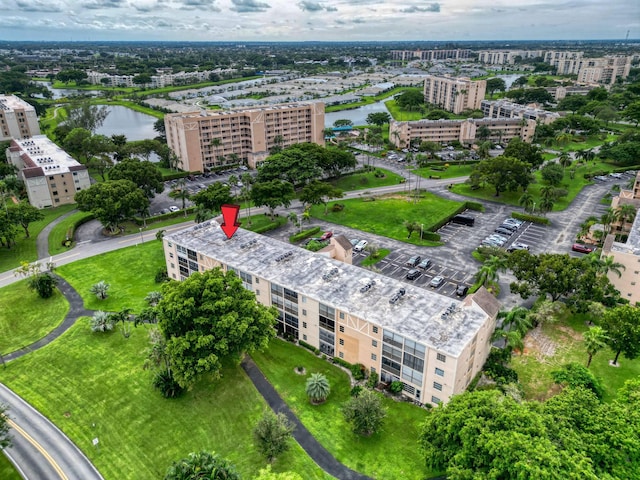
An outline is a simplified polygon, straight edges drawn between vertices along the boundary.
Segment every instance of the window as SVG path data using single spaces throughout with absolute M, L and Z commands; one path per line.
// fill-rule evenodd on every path
M 175 269 L 175 265 L 176 264 L 172 263 L 170 264 L 172 269 Z
M 304 329 L 305 328 L 306 330 L 307 326 L 307 322 L 303 322 L 302 324 Z
M 302 311 L 302 315 L 305 316 L 307 315 L 307 313 L 306 309 L 303 309 Z
M 441 400 L 438 398 L 434 396 L 431 397 L 431 402 L 435 404 L 436 404 L 436 405 L 441 403 Z
M 446 356 L 442 354 L 438 353 L 437 356 L 437 360 L 442 362 L 446 362 Z
M 255 283 L 258 284 L 259 283 L 259 279 L 257 276 L 255 279 Z
M 256 296 L 259 296 L 260 294 L 260 290 L 256 289 L 255 292 Z
M 171 251 L 169 254 L 170 258 L 174 258 L 174 255 Z
M 439 382 L 434 382 L 433 384 L 433 388 L 437 390 L 442 391 L 442 384 L 438 383 Z
M 343 333 L 344 333 L 345 329 L 344 330 L 344 326 L 340 326 L 339 329 L 340 332 Z
M 440 369 L 436 367 L 435 370 L 435 374 L 442 377 L 443 375 L 444 377 L 444 370 Z
M 376 361 L 377 359 L 377 355 L 375 354 L 371 354 L 371 360 Z
M 376 373 L 376 371 L 375 367 L 371 366 L 373 367 L 370 367 L 371 374 L 372 373 Z
M 340 319 L 344 319 L 344 313 L 342 312 L 340 312 L 339 317 L 340 315 Z
M 339 344 L 343 346 L 344 346 L 344 339 L 340 338 L 342 339 L 339 339 Z
M 307 335 L 305 334 L 303 334 L 303 340 L 306 341 L 307 341 Z
M 372 340 L 372 345 L 373 347 L 377 347 L 378 343 L 377 345 L 377 340 Z
M 344 356 L 343 352 L 339 352 L 339 356 L 340 358 L 344 358 Z
M 372 328 L 374 334 L 377 334 L 378 332 L 378 328 L 377 326 L 373 326 L 373 330 Z
M 57 197 L 58 193 L 57 191 L 53 191 L 52 193 L 55 197 L 56 195 Z

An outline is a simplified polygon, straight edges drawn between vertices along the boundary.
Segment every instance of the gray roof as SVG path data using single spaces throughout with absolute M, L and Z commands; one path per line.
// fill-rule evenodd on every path
M 613 251 L 621 252 L 625 253 L 629 253 L 640 256 L 640 209 L 635 217 L 634 221 L 628 236 L 626 243 L 614 242 L 612 248 Z
M 172 242 L 203 254 L 224 264 L 283 286 L 352 315 L 369 321 L 449 355 L 457 357 L 486 321 L 487 317 L 498 311 L 491 304 L 489 313 L 485 309 L 488 303 L 482 296 L 482 302 L 475 302 L 471 296 L 463 303 L 425 289 L 419 288 L 356 266 L 343 263 L 289 244 L 242 229 L 238 230 L 231 239 L 227 239 L 216 221 L 209 221 L 166 236 L 165 241 Z M 392 304 L 390 300 L 402 287 L 406 293 Z M 373 281 L 375 285 L 365 289 Z

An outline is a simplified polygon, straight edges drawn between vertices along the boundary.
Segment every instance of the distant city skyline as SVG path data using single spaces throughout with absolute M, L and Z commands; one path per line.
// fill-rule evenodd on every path
M 161 41 L 386 41 L 413 40 L 417 41 L 476 40 L 551 40 L 624 39 L 628 31 L 630 40 L 640 38 L 640 2 L 636 0 L 616 0 L 608 2 L 597 0 L 451 0 L 434 1 L 384 0 L 152 0 L 0 0 L 0 40 L 106 41 L 137 40 Z

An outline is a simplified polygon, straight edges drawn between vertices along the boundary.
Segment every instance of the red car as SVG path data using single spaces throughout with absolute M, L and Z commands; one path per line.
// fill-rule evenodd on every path
M 577 252 L 584 253 L 588 253 L 586 254 L 593 252 L 596 248 L 597 247 L 576 243 L 575 242 L 572 246 L 572 250 Z
M 321 241 L 324 241 L 329 239 L 333 236 L 333 232 L 329 231 L 325 232 L 324 232 L 322 236 L 320 238 Z

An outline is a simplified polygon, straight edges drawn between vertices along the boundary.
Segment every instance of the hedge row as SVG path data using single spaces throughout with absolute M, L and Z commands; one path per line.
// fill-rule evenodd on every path
M 275 221 L 261 227 L 251 230 L 256 233 L 261 234 L 278 228 L 285 223 L 286 223 L 286 218 L 283 218 L 285 219 L 279 221 Z
M 543 224 L 547 225 L 550 224 L 550 220 L 548 218 L 544 217 L 516 212 L 512 212 L 512 217 L 520 220 L 529 221 L 533 223 Z
M 484 212 L 485 209 L 483 205 L 479 202 L 467 201 L 466 203 L 466 207 L 467 209 L 477 211 Z
M 305 239 L 313 236 L 320 232 L 320 227 L 313 227 L 313 228 L 302 231 L 289 237 L 289 241 L 292 243 L 295 243 Z
M 313 346 L 301 340 L 298 340 L 298 344 L 303 347 L 311 351 L 317 355 L 321 354 L 320 353 L 320 350 L 319 350 Z
M 150 223 L 155 222 L 161 221 L 182 216 L 184 216 L 184 210 L 180 210 L 176 212 L 171 212 L 164 214 L 158 215 L 151 217 L 145 217 L 144 219 L 140 217 L 133 217 L 131 220 L 139 226 L 145 225 L 145 220 Z M 196 209 L 195 205 L 187 208 L 186 209 L 187 214 L 193 213 Z

